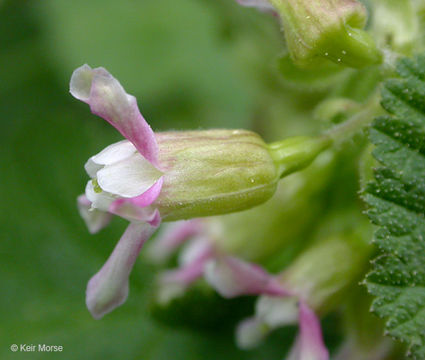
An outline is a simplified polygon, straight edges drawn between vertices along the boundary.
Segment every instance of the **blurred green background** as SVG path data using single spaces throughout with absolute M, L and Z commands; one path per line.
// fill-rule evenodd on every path
M 90 236 L 76 210 L 76 197 L 83 191 L 87 178 L 83 166 L 87 158 L 121 137 L 110 125 L 90 114 L 88 107 L 72 98 L 67 91 L 72 70 L 84 63 L 105 67 L 137 98 L 143 114 L 155 130 L 218 127 L 263 129 L 267 117 L 281 116 L 284 108 L 285 118 L 291 118 L 292 107 L 297 107 L 299 117 L 309 109 L 307 96 L 301 104 L 288 98 L 290 91 L 273 78 L 275 60 L 283 46 L 278 23 L 268 15 L 240 7 L 232 0 L 90 0 L 39 0 L 0 1 L 0 118 L 1 122 L 0 283 L 2 288 L 0 300 L 0 359 L 33 359 L 53 357 L 68 359 L 269 359 L 282 359 L 284 345 L 292 341 L 293 332 L 277 332 L 259 349 L 249 352 L 237 350 L 233 340 L 233 323 L 207 331 L 162 325 L 152 318 L 148 310 L 154 269 L 142 260 L 138 261 L 131 277 L 131 294 L 126 304 L 100 321 L 93 320 L 85 307 L 84 294 L 87 281 L 103 264 L 126 226 L 125 221 L 116 218 L 110 227 L 96 235 Z M 56 354 L 11 352 L 9 346 L 15 344 L 63 345 L 64 351 Z M 302 120 L 281 126 L 288 134 L 299 131 Z

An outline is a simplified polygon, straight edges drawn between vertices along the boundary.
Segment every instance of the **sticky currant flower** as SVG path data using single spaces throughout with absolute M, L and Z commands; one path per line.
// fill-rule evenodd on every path
M 88 104 L 93 113 L 103 118 L 112 125 L 127 139 L 111 145 L 89 159 L 85 165 L 86 171 L 91 178 L 86 185 L 85 196 L 79 196 L 79 211 L 92 233 L 98 231 L 108 223 L 111 213 L 131 221 L 130 229 L 139 229 L 144 235 L 138 244 L 146 242 L 146 234 L 150 234 L 163 221 L 171 221 L 233 212 L 247 209 L 267 201 L 274 193 L 281 177 L 309 165 L 331 142 L 325 137 L 287 140 L 282 143 L 268 145 L 254 132 L 243 130 L 214 130 L 154 133 L 139 111 L 135 97 L 126 93 L 120 83 L 104 68 L 92 68 L 86 64 L 74 71 L 70 83 L 70 92 L 76 98 Z M 117 286 L 117 277 L 125 284 L 141 246 L 120 245 L 134 242 L 136 230 L 129 230 L 131 236 L 124 234 L 107 263 L 114 263 L 104 267 L 90 280 L 87 292 L 87 303 L 92 314 L 98 318 L 124 302 L 127 294 L 126 288 Z M 145 224 L 150 231 L 137 227 L 141 224 Z

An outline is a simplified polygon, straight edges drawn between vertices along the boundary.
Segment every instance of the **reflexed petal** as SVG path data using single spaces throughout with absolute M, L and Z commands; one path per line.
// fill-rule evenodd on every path
M 238 324 L 236 331 L 236 342 L 239 348 L 246 350 L 252 349 L 257 346 L 262 342 L 269 332 L 269 327 L 260 319 L 256 317 L 252 317 L 244 320 Z
M 213 251 L 212 241 L 207 235 L 201 234 L 192 239 L 187 243 L 179 254 L 178 261 L 179 265 L 182 266 L 189 264 L 195 261 L 204 254 Z
M 93 156 L 89 159 L 85 165 L 85 168 L 89 176 L 93 178 L 96 177 L 96 173 L 105 165 L 110 165 L 116 163 L 129 157 L 138 151 L 131 142 L 125 140 L 114 144 L 110 145 L 104 149 L 98 154 Z
M 200 251 L 191 263 L 186 264 L 182 267 L 175 270 L 164 271 L 159 278 L 159 290 L 158 299 L 160 303 L 165 304 L 174 298 L 181 295 L 187 287 L 202 276 L 205 264 L 214 254 L 213 247 L 204 247 L 203 251 Z
M 127 94 L 119 82 L 104 68 L 97 68 L 93 69 L 89 66 L 85 64 L 74 71 L 71 78 L 70 85 L 70 91 L 73 96 L 80 100 L 89 104 L 91 111 L 95 114 L 102 117 L 115 127 L 122 135 L 132 142 L 140 153 L 149 161 L 153 164 L 157 166 L 158 152 L 158 148 L 154 134 L 152 130 L 141 114 L 138 108 L 136 99 L 131 95 Z
M 275 329 L 279 327 L 289 325 L 296 324 L 299 316 L 298 301 L 297 297 L 277 297 L 261 296 L 256 305 L 256 315 L 265 323 L 271 328 Z
M 161 282 L 167 284 L 177 283 L 186 286 L 190 285 L 194 281 L 202 276 L 205 260 L 201 259 L 192 263 L 181 268 L 174 270 L 170 270 L 163 273 L 161 277 Z
M 198 219 L 191 219 L 193 220 L 179 221 L 165 225 L 163 225 L 162 231 L 158 234 L 153 242 L 151 242 L 145 253 L 150 260 L 156 263 L 164 263 L 181 244 L 193 236 L 199 234 L 202 230 L 202 220 Z
M 113 216 L 109 213 L 95 209 L 96 208 L 91 208 L 91 203 L 85 195 L 80 195 L 77 200 L 79 212 L 81 216 L 85 222 L 89 230 L 89 232 L 93 234 L 96 233 L 109 224 L 112 217 Z
M 128 198 L 135 197 L 144 193 L 155 184 L 162 175 L 162 173 L 158 170 L 148 161 L 137 153 L 136 154 L 120 162 L 109 165 L 107 165 L 97 172 L 97 181 L 102 190 L 117 195 Z
M 156 228 L 146 224 L 133 224 L 129 225 L 107 261 L 96 275 L 91 278 L 87 286 L 86 295 L 86 303 L 89 310 L 94 318 L 99 319 L 117 307 L 124 303 L 128 295 L 128 279 L 134 264 L 145 241 L 152 235 Z
M 251 7 L 255 7 L 262 11 L 274 11 L 274 7 L 266 0 L 236 0 L 238 3 L 244 6 Z
M 300 330 L 296 340 L 296 342 L 287 360 L 329 360 L 329 354 L 324 344 L 319 320 L 315 314 L 304 302 L 300 302 L 299 309 L 299 324 Z
M 205 271 L 205 277 L 207 281 L 213 287 L 224 297 L 228 298 L 243 295 L 263 294 L 284 296 L 288 294 L 273 277 L 258 266 L 250 263 L 245 262 L 234 257 L 226 256 L 220 256 L 206 264 Z
M 109 211 L 109 209 L 112 203 L 116 200 L 116 196 L 110 194 L 103 191 L 95 191 L 92 180 L 89 180 L 86 186 L 85 190 L 85 194 L 87 198 L 92 204 L 92 208 L 94 208 L 105 212 Z

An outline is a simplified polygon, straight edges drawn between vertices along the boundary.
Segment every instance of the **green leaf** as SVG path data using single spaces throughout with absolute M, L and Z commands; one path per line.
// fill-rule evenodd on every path
M 372 305 L 372 311 L 386 320 L 386 334 L 407 344 L 409 349 L 408 354 L 415 359 L 425 359 L 425 189 L 425 55 L 414 59 L 402 59 L 396 69 L 401 78 L 386 80 L 382 92 L 382 105 L 389 115 L 377 118 L 372 125 L 370 132 L 370 139 L 376 146 L 373 155 L 383 165 L 375 170 L 375 180 L 366 187 L 365 200 L 371 207 L 368 213 L 370 220 L 379 227 L 374 236 L 374 241 L 379 249 L 379 255 L 373 262 L 373 271 L 366 276 L 366 282 L 369 292 L 376 297 Z

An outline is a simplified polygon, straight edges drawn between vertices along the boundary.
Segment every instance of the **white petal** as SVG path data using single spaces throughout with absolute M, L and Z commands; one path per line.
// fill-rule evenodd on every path
M 82 194 L 78 199 L 78 207 L 80 215 L 85 222 L 89 230 L 89 232 L 93 234 L 99 231 L 107 225 L 108 225 L 113 215 L 105 211 L 101 211 L 97 209 L 91 208 L 91 202 Z
M 287 325 L 296 324 L 298 321 L 298 317 L 299 311 L 297 305 L 298 299 L 294 297 L 283 298 L 281 297 L 277 297 L 261 296 L 256 305 L 256 313 L 257 317 L 263 320 L 263 322 L 270 326 L 272 328 L 276 328 Z
M 90 94 L 91 86 L 93 78 L 93 72 L 90 66 L 85 64 L 73 72 L 70 82 L 70 93 L 76 98 L 82 101 L 86 102 L 90 99 Z
M 105 165 L 109 165 L 113 164 L 130 157 L 132 155 L 138 151 L 131 142 L 127 140 L 124 140 L 110 145 L 103 150 L 99 153 L 91 158 L 96 164 Z
M 137 150 L 132 143 L 127 140 L 124 140 L 108 146 L 99 153 L 93 156 L 89 159 L 85 165 L 85 168 L 90 177 L 95 178 L 97 172 L 106 165 L 111 165 L 120 161 L 124 160 L 128 158 L 137 152 Z
M 109 211 L 110 205 L 117 199 L 114 195 L 107 193 L 103 191 L 97 193 L 94 189 L 92 180 L 89 180 L 86 186 L 85 193 L 87 197 L 92 203 L 92 207 L 106 212 Z
M 95 178 L 98 171 L 103 168 L 103 165 L 100 165 L 96 163 L 91 158 L 85 163 L 84 167 L 87 173 L 91 178 Z
M 137 153 L 132 156 L 120 162 L 109 165 L 107 165 L 97 173 L 97 180 L 99 185 L 104 191 L 124 197 L 130 198 L 140 195 L 149 189 L 163 174 L 148 161 L 138 153 Z

